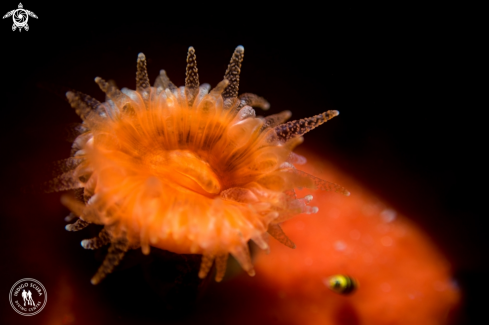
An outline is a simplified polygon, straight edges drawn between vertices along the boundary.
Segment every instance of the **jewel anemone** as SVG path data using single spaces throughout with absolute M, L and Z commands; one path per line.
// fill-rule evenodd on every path
M 83 240 L 81 244 L 86 249 L 95 249 L 110 244 L 107 256 L 90 282 L 97 284 L 114 269 L 129 249 L 141 248 L 143 254 L 149 254 L 151 246 L 180 254 L 202 254 L 199 278 L 206 278 L 215 260 L 217 281 L 221 281 L 225 273 L 228 255 L 232 254 L 250 276 L 255 275 L 247 243 L 252 239 L 262 250 L 268 250 L 268 234 L 287 246 L 295 248 L 294 243 L 282 231 L 280 223 L 300 213 L 316 213 L 318 208 L 308 205 L 313 196 L 297 197 L 294 189 L 304 188 L 330 190 L 349 195 L 345 188 L 298 170 L 293 166 L 305 162 L 305 158 L 293 153 L 293 149 L 303 141 L 302 135 L 338 115 L 337 111 L 331 110 L 309 118 L 285 122 L 292 114 L 287 111 L 265 117 L 256 116 L 254 108 L 269 109 L 269 103 L 257 95 L 246 93 L 238 96 L 239 76 L 245 48 L 238 46 L 234 51 L 223 80 L 213 90 L 208 83 L 200 85 L 194 47 L 188 49 L 185 86 L 176 87 L 162 69 L 153 86 L 149 82 L 145 56 L 140 52 L 137 61 L 136 90 L 124 88 L 120 90 L 112 83 L 97 77 L 95 81 L 106 95 L 106 101 L 102 103 L 80 92 L 70 91 L 66 94 L 68 101 L 83 121 L 77 129 L 79 133 L 72 146 L 72 157 L 63 161 L 64 173 L 52 181 L 55 190 L 75 190 L 75 196 L 62 195 L 62 203 L 71 210 L 68 220 L 78 218 L 75 222 L 66 226 L 67 231 L 79 231 L 92 223 L 104 226 L 97 237 Z

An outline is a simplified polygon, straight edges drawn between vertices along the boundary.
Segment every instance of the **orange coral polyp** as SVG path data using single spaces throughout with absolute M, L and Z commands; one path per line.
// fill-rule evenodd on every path
M 216 258 L 217 281 L 224 275 L 226 255 L 230 252 L 250 275 L 254 274 L 246 242 L 253 239 L 262 249 L 268 249 L 266 231 L 288 246 L 294 247 L 274 220 L 284 220 L 297 213 L 313 213 L 318 210 L 307 205 L 312 198 L 297 199 L 293 188 L 317 188 L 317 178 L 297 171 L 291 163 L 298 158 L 290 153 L 301 142 L 303 134 L 338 114 L 334 110 L 308 119 L 281 124 L 291 115 L 288 111 L 265 118 L 256 117 L 252 105 L 268 109 L 268 103 L 257 95 L 247 94 L 237 97 L 240 67 L 244 49 L 238 46 L 233 56 L 224 80 L 209 92 L 209 84 L 199 85 L 194 50 L 189 48 L 186 86 L 177 88 L 171 83 L 163 69 L 153 88 L 149 86 L 144 55 L 138 56 L 137 91 L 125 89 L 121 90 L 99 78 L 95 80 L 107 95 L 107 101 L 103 104 L 81 93 L 69 92 L 67 96 L 71 104 L 84 121 L 81 134 L 73 143 L 74 155 L 78 162 L 74 170 L 59 177 L 61 189 L 82 188 L 86 207 L 73 199 L 64 199 L 65 204 L 80 217 L 79 223 L 91 222 L 105 225 L 104 230 L 112 244 L 108 255 L 118 253 L 117 258 L 107 258 L 91 282 L 98 283 L 118 262 L 128 248 L 141 247 L 144 253 L 148 253 L 151 246 L 179 253 L 198 253 L 204 255 L 199 276 L 204 278 Z M 85 248 L 97 248 L 101 242 L 100 237 L 81 242 Z M 329 184 L 337 191 L 348 192 L 334 184 Z M 77 230 L 74 224 L 70 229 Z
M 251 117 L 244 121 L 228 113 L 236 107 L 209 106 L 213 95 L 206 95 L 192 105 L 179 106 L 181 91 L 175 95 L 164 92 L 165 101 L 158 101 L 159 106 L 150 103 L 151 109 L 131 102 L 131 114 L 120 114 L 118 118 L 108 123 L 101 123 L 92 129 L 93 141 L 85 148 L 87 161 L 92 162 L 93 171 L 105 171 L 105 176 L 98 178 L 96 192 L 101 197 L 110 194 L 100 201 L 104 204 L 111 201 L 110 196 L 119 199 L 111 204 L 126 204 L 125 208 L 118 211 L 117 219 L 122 224 L 126 223 L 125 232 L 142 233 L 140 229 L 146 229 L 141 242 L 148 242 L 150 237 L 153 245 L 159 247 L 160 236 L 165 239 L 161 248 L 167 249 L 166 244 L 173 238 L 179 249 L 172 248 L 180 253 L 202 253 L 203 248 L 218 252 L 228 251 L 230 245 L 242 245 L 250 238 L 266 231 L 263 214 L 271 214 L 272 203 L 266 208 L 252 206 L 250 202 L 239 204 L 240 197 L 235 197 L 231 200 L 215 200 L 221 192 L 221 186 L 226 190 L 232 185 L 241 186 L 249 184 L 251 180 L 260 182 L 271 170 L 270 165 L 277 169 L 280 162 L 286 161 L 291 148 L 270 143 L 256 131 L 264 123 L 261 119 Z M 211 220 L 217 217 L 210 215 L 213 208 L 223 212 L 220 236 L 216 235 L 211 227 Z M 147 201 L 157 199 L 153 209 L 141 209 L 137 207 L 150 205 Z M 169 120 L 172 126 L 172 132 L 163 132 L 161 125 L 166 125 Z M 285 202 L 274 200 L 273 204 L 280 210 Z M 250 186 L 258 193 L 262 190 L 256 183 Z M 174 111 L 166 116 L 164 111 L 170 107 L 170 102 Z M 266 183 L 265 188 L 275 191 L 273 184 Z M 200 243 L 193 248 L 188 238 Z M 276 177 L 276 183 L 283 183 L 282 177 Z M 183 143 L 180 135 L 186 135 L 187 140 Z M 215 111 L 213 117 L 208 116 L 211 110 Z M 175 204 L 183 201 L 189 204 Z M 158 92 L 153 87 L 150 92 Z M 191 206 L 192 216 L 187 205 Z M 256 203 L 263 203 L 263 198 Z M 218 175 L 223 175 L 222 181 Z M 203 111 L 202 106 L 208 107 Z

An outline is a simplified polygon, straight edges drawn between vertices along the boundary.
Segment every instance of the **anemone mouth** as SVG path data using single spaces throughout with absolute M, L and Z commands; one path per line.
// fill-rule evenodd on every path
M 218 177 L 208 162 L 198 155 L 189 150 L 172 150 L 150 155 L 148 163 L 158 177 L 166 178 L 167 180 L 200 194 L 212 198 L 218 196 L 221 191 L 221 186 Z
M 254 275 L 247 244 L 251 239 L 262 249 L 268 250 L 267 238 L 269 234 L 292 249 L 294 244 L 281 230 L 280 223 L 300 213 L 316 213 L 318 208 L 309 206 L 312 196 L 297 198 L 295 188 L 316 188 L 348 194 L 342 187 L 297 170 L 293 164 L 304 162 L 304 158 L 293 154 L 292 150 L 303 141 L 301 136 L 339 114 L 335 111 L 328 111 L 313 117 L 284 123 L 291 116 L 289 111 L 265 117 L 257 117 L 253 107 L 268 109 L 269 105 L 263 98 L 248 93 L 238 97 L 239 74 L 244 51 L 243 46 L 237 46 L 223 80 L 212 91 L 208 84 L 199 84 L 194 48 L 189 48 L 185 87 L 176 88 L 162 69 L 153 87 L 149 83 L 144 54 L 138 56 L 136 90 L 120 89 L 98 77 L 94 80 L 108 96 L 104 104 L 79 92 L 67 92 L 67 99 L 83 120 L 79 137 L 73 142 L 73 158 L 67 161 L 70 170 L 55 180 L 56 190 L 81 189 L 80 201 L 64 199 L 63 203 L 81 219 L 66 229 L 78 231 L 90 223 L 104 224 L 104 229 L 100 236 L 83 242 L 83 248 L 97 248 L 104 244 L 111 243 L 108 256 L 92 281 L 96 284 L 111 271 L 128 249 L 140 247 L 146 255 L 152 246 L 180 253 L 198 253 L 203 255 L 199 277 L 205 277 L 215 260 L 217 269 L 216 280 L 223 279 L 228 253 L 232 254 L 250 275 Z

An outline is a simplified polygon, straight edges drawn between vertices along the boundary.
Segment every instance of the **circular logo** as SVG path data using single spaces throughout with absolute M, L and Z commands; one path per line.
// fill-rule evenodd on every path
M 28 17 L 26 12 L 22 9 L 17 9 L 13 15 L 13 19 L 15 24 L 18 26 L 23 26 L 27 23 Z
M 47 302 L 47 292 L 43 285 L 38 281 L 32 278 L 25 278 L 16 282 L 11 289 L 9 295 L 10 304 L 15 311 L 21 315 L 26 316 L 32 316 L 38 314 L 45 306 Z

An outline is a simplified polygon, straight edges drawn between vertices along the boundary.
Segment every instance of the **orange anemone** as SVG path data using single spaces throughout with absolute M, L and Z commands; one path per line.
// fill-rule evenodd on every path
M 349 195 L 342 187 L 297 170 L 293 164 L 304 162 L 303 158 L 292 153 L 293 149 L 303 141 L 302 135 L 338 115 L 338 111 L 328 111 L 310 118 L 284 123 L 292 115 L 287 111 L 264 118 L 256 116 L 253 106 L 266 109 L 270 106 L 264 99 L 252 94 L 243 94 L 238 97 L 239 75 L 245 48 L 237 46 L 223 80 L 212 91 L 207 83 L 200 85 L 194 48 L 189 47 L 185 87 L 176 88 L 162 69 L 153 87 L 149 84 L 145 55 L 138 54 L 136 90 L 120 89 L 98 77 L 94 80 L 107 95 L 106 102 L 101 103 L 83 93 L 67 92 L 67 98 L 84 122 L 79 128 L 80 134 L 73 144 L 73 157 L 66 160 L 67 171 L 55 180 L 57 190 L 78 189 L 78 198 L 63 196 L 63 203 L 80 219 L 66 228 L 72 231 L 83 229 L 91 222 L 105 226 L 98 237 L 82 241 L 83 248 L 94 249 L 110 243 L 109 253 L 92 281 L 95 285 L 117 266 L 127 249 L 140 247 L 146 255 L 152 246 L 178 253 L 203 254 L 199 277 L 206 277 L 215 259 L 217 269 L 216 280 L 220 281 L 225 273 L 227 256 L 230 252 L 250 275 L 254 275 L 247 244 L 251 239 L 263 250 L 268 250 L 268 234 L 290 247 L 295 247 L 280 228 L 280 223 L 300 213 L 315 213 L 318 209 L 308 205 L 313 196 L 297 197 L 294 189 L 301 188 L 332 190 Z

